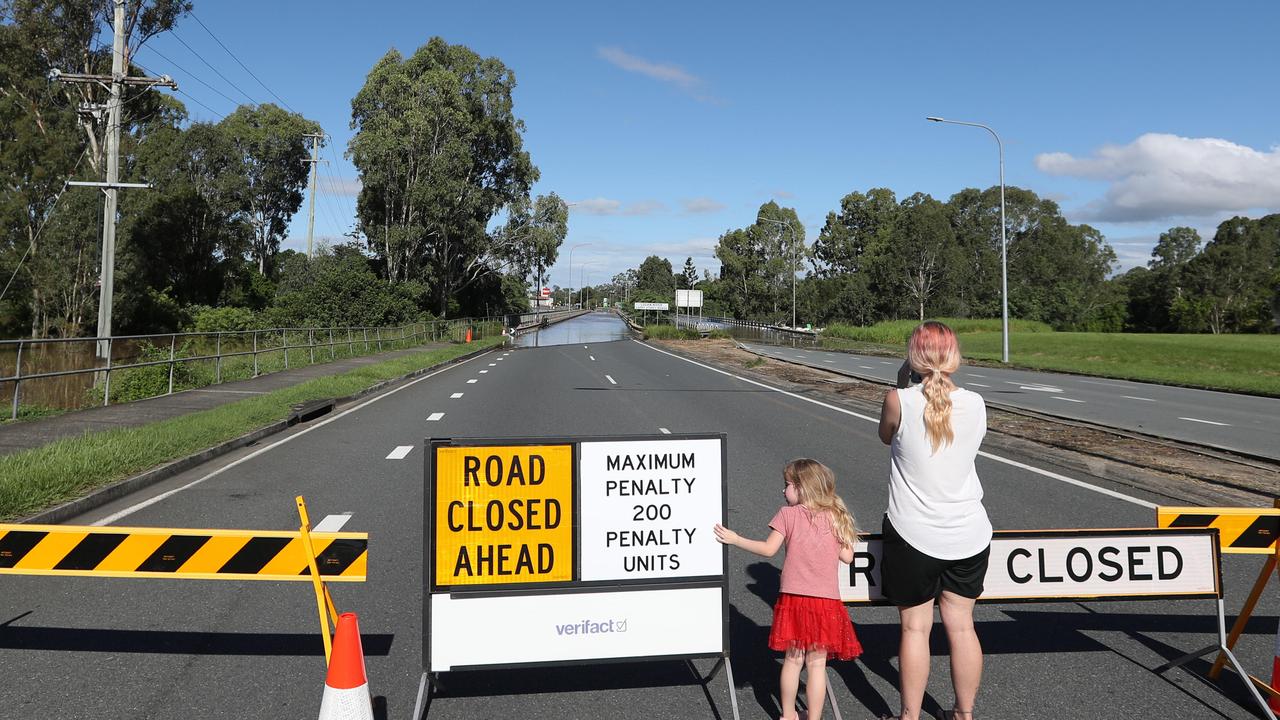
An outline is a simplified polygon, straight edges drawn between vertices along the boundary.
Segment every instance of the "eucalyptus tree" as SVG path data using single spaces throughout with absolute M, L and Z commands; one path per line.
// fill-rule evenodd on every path
M 483 58 L 462 45 L 451 45 L 437 36 L 406 58 L 393 49 L 376 63 L 352 103 L 352 129 L 356 130 L 347 152 L 360 173 L 362 188 L 357 202 L 359 231 L 383 262 L 390 281 L 421 280 L 430 286 L 440 313 L 447 311 L 449 299 L 487 274 L 500 272 L 504 251 L 502 235 L 486 231 L 492 218 L 502 209 L 526 197 L 538 173 L 523 145 L 524 123 L 513 114 L 514 73 L 496 58 Z
M 278 251 L 292 217 L 300 208 L 309 172 L 307 161 L 310 155 L 306 135 L 321 133 L 320 125 L 270 103 L 257 106 L 241 106 L 219 123 L 219 128 L 226 137 L 238 163 L 234 175 L 237 185 L 235 192 L 240 201 L 240 214 L 253 230 L 249 251 L 261 274 L 267 274 L 268 264 Z
M 539 196 L 531 203 L 522 197 L 510 206 L 506 223 L 494 233 L 490 253 L 476 256 L 468 265 L 464 278 L 482 272 L 492 265 L 506 265 L 514 274 L 524 280 L 532 273 L 534 283 L 540 286 L 545 278 L 544 271 L 556 262 L 559 250 L 568 232 L 568 206 L 555 192 Z

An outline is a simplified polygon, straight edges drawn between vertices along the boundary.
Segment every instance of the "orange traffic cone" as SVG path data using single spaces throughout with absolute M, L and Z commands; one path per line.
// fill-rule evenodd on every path
M 318 720 L 373 720 L 372 700 L 366 674 L 359 632 L 357 615 L 353 613 L 343 613 L 339 617 Z
M 469 327 L 467 327 L 466 332 L 466 340 L 465 338 L 466 343 L 472 343 L 472 329 Z

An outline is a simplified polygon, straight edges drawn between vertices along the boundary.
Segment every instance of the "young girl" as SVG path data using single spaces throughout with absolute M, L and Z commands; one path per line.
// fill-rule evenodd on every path
M 769 523 L 772 533 L 763 541 L 745 539 L 718 523 L 713 529 L 720 543 L 736 546 L 765 557 L 772 557 L 785 542 L 787 548 L 782 571 L 780 596 L 776 603 L 768 645 L 772 649 L 786 652 L 780 679 L 782 720 L 799 720 L 795 707 L 801 668 L 807 666 L 807 704 L 810 720 L 820 720 L 825 700 L 826 662 L 830 657 L 849 661 L 863 652 L 844 607 L 839 600 L 837 559 L 846 563 L 853 561 L 854 521 L 841 498 L 835 494 L 835 477 L 831 470 L 813 459 L 796 459 L 783 469 L 785 504 Z

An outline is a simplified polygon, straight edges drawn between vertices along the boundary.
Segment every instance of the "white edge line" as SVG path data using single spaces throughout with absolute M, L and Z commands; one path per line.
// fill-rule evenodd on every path
M 1146 508 L 1155 509 L 1157 505 L 1147 501 L 1041 469 L 983 451 L 979 451 L 979 455 L 992 460 L 1023 469 L 1088 490 L 1129 502 Z M 646 344 L 633 339 L 636 344 L 732 378 L 845 414 L 869 421 L 878 423 L 878 419 L 793 393 L 733 374 Z
M 1188 417 L 1179 417 L 1178 419 L 1194 422 L 1208 424 L 1218 426 L 1231 426 L 1227 423 L 1213 421 L 1194 418 Z
M 442 368 L 372 398 L 355 406 L 316 423 L 296 433 L 261 448 L 200 478 L 131 506 L 91 523 L 91 526 L 105 526 L 199 484 L 256 457 L 367 406 L 444 372 L 484 356 L 483 354 Z
M 1126 399 L 1130 399 L 1149 402 L 1157 402 L 1156 400 L 1148 398 L 1133 396 L 1122 395 L 1121 397 Z

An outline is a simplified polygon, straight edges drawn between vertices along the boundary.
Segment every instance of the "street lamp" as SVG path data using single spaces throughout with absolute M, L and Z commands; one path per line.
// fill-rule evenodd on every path
M 584 309 L 586 309 L 587 296 L 585 283 L 587 277 L 586 268 L 596 263 L 588 261 L 580 265 L 580 293 L 579 297 Z
M 1007 249 L 1005 219 L 1005 196 L 1002 141 L 994 129 L 984 124 L 962 121 L 950 120 L 939 117 L 929 116 L 928 121 L 978 127 L 985 129 L 992 134 L 998 144 L 1000 188 L 1000 220 L 1002 279 L 1001 285 L 1002 303 L 1002 363 L 1009 363 L 1008 293 L 1007 288 Z
M 570 247 L 569 259 L 569 281 L 566 286 L 566 289 L 572 285 L 572 263 L 573 251 L 577 248 L 591 245 L 591 243 L 581 243 Z M 571 310 L 573 305 L 572 299 L 570 297 L 569 304 Z
M 791 238 L 793 262 L 792 273 L 792 319 L 791 328 L 796 328 L 796 280 L 795 278 L 797 270 L 794 230 L 789 220 L 785 222 L 773 219 L 757 216 L 757 221 L 763 221 L 786 227 L 790 233 Z

